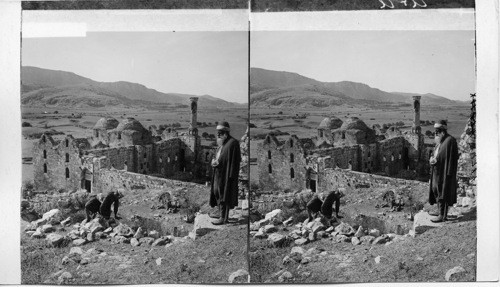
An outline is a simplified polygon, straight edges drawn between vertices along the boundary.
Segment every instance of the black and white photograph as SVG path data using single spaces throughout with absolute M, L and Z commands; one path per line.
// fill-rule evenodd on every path
M 259 31 L 251 33 L 251 186 L 252 200 L 249 255 L 252 282 L 279 283 L 476 281 L 476 182 L 475 31 Z
M 220 283 L 247 282 L 247 264 L 246 253 L 248 193 L 246 174 L 248 105 L 247 97 L 248 31 L 87 31 L 84 35 L 66 36 L 51 36 L 31 25 L 29 12 L 24 12 L 26 24 L 22 39 L 21 80 L 22 154 L 21 267 L 23 284 L 77 284 Z M 71 17 L 71 12 L 60 12 Z
M 29 1 L 0 1 L 0 114 L 2 141 L 0 152 L 0 284 L 15 285 L 79 286 L 84 285 L 249 285 L 406 286 L 498 286 L 499 277 L 499 112 L 498 3 L 493 0 L 157 0 L 145 1 L 119 0 Z

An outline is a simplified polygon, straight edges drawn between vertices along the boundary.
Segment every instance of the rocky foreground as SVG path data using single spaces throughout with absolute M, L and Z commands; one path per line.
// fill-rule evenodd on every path
M 432 223 L 430 214 L 423 210 L 416 214 L 413 219 L 413 228 L 405 234 L 384 233 L 380 230 L 366 226 L 353 226 L 341 220 L 331 222 L 319 217 L 310 222 L 307 218 L 304 222 L 294 223 L 294 217 L 284 218 L 284 211 L 277 209 L 270 212 L 261 220 L 251 223 L 249 232 L 252 237 L 250 250 L 252 281 L 268 283 L 278 282 L 311 283 L 344 282 L 381 282 L 404 281 L 472 281 L 475 275 L 475 205 L 473 201 L 464 200 L 450 209 L 449 216 L 451 220 L 443 223 Z M 463 239 L 469 245 L 467 249 L 460 248 L 460 255 L 450 251 L 457 247 L 452 245 L 440 250 L 449 260 L 441 258 L 442 262 L 431 259 L 435 255 L 428 251 L 446 245 L 453 236 L 459 235 L 461 231 L 466 233 Z M 441 264 L 440 269 L 445 268 L 440 275 L 421 274 L 422 268 L 412 269 L 424 264 L 428 267 Z M 405 275 L 389 275 L 392 267 L 396 273 L 406 269 Z M 451 262 L 460 262 L 455 266 L 447 266 Z M 444 232 L 446 236 L 436 235 Z M 408 251 L 406 246 L 413 246 Z M 386 277 L 379 275 L 384 272 Z M 268 268 L 258 268 L 264 265 Z M 410 259 L 407 253 L 412 254 Z

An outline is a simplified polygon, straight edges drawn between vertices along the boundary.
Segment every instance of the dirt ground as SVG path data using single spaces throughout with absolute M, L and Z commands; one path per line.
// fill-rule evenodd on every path
M 443 227 L 431 229 L 415 238 L 408 237 L 404 240 L 395 242 L 389 245 L 354 245 L 344 242 L 340 243 L 330 240 L 323 239 L 304 246 L 305 250 L 314 247 L 325 253 L 318 256 L 311 262 L 307 264 L 291 263 L 285 266 L 282 262 L 283 258 L 290 253 L 291 247 L 279 248 L 268 248 L 266 242 L 261 240 L 251 240 L 250 251 L 250 266 L 252 282 L 278 282 L 278 278 L 272 275 L 283 269 L 291 272 L 293 276 L 288 283 L 322 283 L 345 282 L 428 282 L 445 281 L 445 275 L 448 270 L 456 266 L 462 266 L 466 271 L 454 280 L 459 281 L 475 281 L 476 267 L 476 228 L 475 213 L 460 221 L 447 223 Z M 375 260 L 379 255 L 382 261 L 377 264 Z
M 187 223 L 182 219 L 184 215 L 183 209 L 178 213 L 168 214 L 165 209 L 151 209 L 154 196 L 147 194 L 140 196 L 131 196 L 122 203 L 119 213 L 121 223 L 133 226 L 132 219 L 134 215 L 149 219 L 142 228 L 159 230 L 160 235 L 170 235 L 174 226 L 183 233 L 180 237 L 175 237 L 172 243 L 165 246 L 154 246 L 142 244 L 136 247 L 123 243 L 115 243 L 109 238 L 86 243 L 81 247 L 84 253 L 88 251 L 92 253 L 88 262 L 79 264 L 73 262 L 63 265 L 63 258 L 69 254 L 72 244 L 61 248 L 47 246 L 44 239 L 38 239 L 30 238 L 21 230 L 22 284 L 57 284 L 58 271 L 62 270 L 71 273 L 73 278 L 65 283 L 78 285 L 89 284 L 127 284 L 192 283 L 227 283 L 230 274 L 240 269 L 248 270 L 247 255 L 247 213 L 240 209 L 232 210 L 229 218 L 236 219 L 222 230 L 214 231 L 194 240 L 186 236 L 193 228 L 193 224 Z M 72 227 L 68 227 L 55 231 L 62 235 L 66 234 Z

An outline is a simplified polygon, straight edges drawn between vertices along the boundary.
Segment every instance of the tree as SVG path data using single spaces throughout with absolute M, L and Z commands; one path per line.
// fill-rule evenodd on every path
M 207 132 L 203 132 L 202 135 L 203 138 L 207 138 L 208 137 L 208 133 Z

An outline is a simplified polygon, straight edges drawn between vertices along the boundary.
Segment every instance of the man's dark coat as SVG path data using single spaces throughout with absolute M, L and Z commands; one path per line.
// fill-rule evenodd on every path
M 221 149 L 218 166 L 214 168 L 212 179 L 210 199 L 210 206 L 214 207 L 222 203 L 231 209 L 238 205 L 238 179 L 240 167 L 241 156 L 240 147 L 238 141 L 232 137 L 228 137 L 225 141 Z
M 431 177 L 429 195 L 429 203 L 433 204 L 440 200 L 444 200 L 448 205 L 452 205 L 457 202 L 457 179 L 458 147 L 455 138 L 449 135 L 445 135 L 445 136 L 441 143 L 436 159 L 437 163 L 433 166 L 431 166 Z

